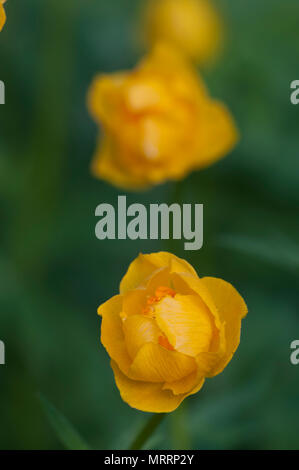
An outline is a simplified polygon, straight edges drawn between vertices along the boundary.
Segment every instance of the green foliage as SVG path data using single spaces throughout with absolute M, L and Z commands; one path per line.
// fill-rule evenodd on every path
M 133 258 L 141 251 L 170 250 L 190 261 L 200 275 L 219 276 L 235 284 L 248 303 L 249 313 L 244 323 L 241 344 L 235 358 L 220 376 L 207 381 L 203 389 L 188 401 L 186 417 L 179 414 L 165 421 L 149 445 L 156 448 L 285 449 L 298 449 L 299 421 L 299 368 L 289 364 L 290 342 L 299 337 L 298 286 L 299 239 L 299 168 L 298 149 L 299 107 L 290 105 L 289 88 L 291 80 L 298 79 L 299 33 L 299 0 L 246 1 L 217 0 L 228 25 L 224 55 L 215 66 L 203 71 L 212 95 L 225 101 L 232 110 L 240 130 L 241 142 L 233 153 L 212 167 L 193 174 L 179 184 L 168 184 L 140 194 L 127 194 L 128 202 L 204 203 L 204 248 L 198 252 L 184 252 L 182 242 L 97 241 L 94 234 L 96 205 L 103 202 L 116 203 L 118 194 L 126 194 L 90 176 L 89 167 L 97 137 L 97 130 L 86 109 L 86 92 L 94 74 L 131 67 L 144 52 L 135 31 L 138 12 L 144 0 L 129 0 L 95 1 L 28 0 L 24 2 L 6 2 L 8 21 L 0 37 L 0 79 L 6 83 L 6 105 L 0 107 L 0 193 L 1 215 L 0 250 L 0 339 L 5 342 L 7 364 L 0 367 L 0 449 L 55 449 L 61 446 L 50 425 L 67 448 L 84 447 L 77 433 L 51 404 L 46 405 L 47 420 L 36 396 L 38 389 L 79 429 L 93 448 L 127 448 L 148 417 L 123 403 L 115 386 L 108 358 L 99 340 L 99 319 L 96 313 L 98 305 L 117 293 L 120 280 Z M 190 425 L 182 437 L 176 426 L 186 429 L 186 419 Z
M 86 444 L 78 433 L 64 416 L 44 397 L 40 395 L 41 404 L 50 423 L 58 438 L 63 444 L 66 449 L 71 450 L 90 450 L 87 444 Z

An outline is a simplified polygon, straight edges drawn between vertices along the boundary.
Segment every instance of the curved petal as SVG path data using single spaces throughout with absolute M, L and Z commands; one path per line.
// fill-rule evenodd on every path
M 116 383 L 122 398 L 126 403 L 132 407 L 145 412 L 164 413 L 174 411 L 180 404 L 182 402 L 186 395 L 175 395 L 170 391 L 162 389 L 162 384 L 136 381 L 130 379 L 122 373 L 117 365 L 114 361 L 111 361 L 111 365 L 113 370 Z
M 139 254 L 139 255 L 130 265 L 127 271 L 120 284 L 120 293 L 124 294 L 129 291 L 138 287 L 141 287 L 145 285 L 145 282 L 153 272 L 157 270 L 157 267 L 150 262 L 150 255 Z
M 153 275 L 149 278 L 149 280 L 146 285 L 146 288 L 148 295 L 154 295 L 157 289 L 162 286 L 171 288 L 170 269 L 168 266 L 165 268 L 161 268 L 155 271 Z
M 155 305 L 155 317 L 158 325 L 165 335 L 172 346 L 181 353 L 194 357 L 203 351 L 209 351 L 213 333 L 213 326 L 211 317 L 207 307 L 197 295 L 185 295 L 177 294 L 174 298 L 169 296 L 165 297 Z
M 196 358 L 196 361 L 201 375 L 208 377 L 213 376 L 217 366 L 226 354 L 225 325 L 221 318 L 213 297 L 212 294 L 202 279 L 187 274 L 175 273 L 172 276 L 173 284 L 175 289 L 185 294 L 198 294 L 209 310 L 214 319 L 215 326 L 209 352 L 200 352 Z
M 0 2 L 0 31 L 1 31 L 6 21 L 6 14 L 4 8 Z
M 232 324 L 236 318 L 243 318 L 247 315 L 248 311 L 247 305 L 242 297 L 234 287 L 228 282 L 218 278 L 209 277 L 205 277 L 201 280 L 207 287 L 212 296 L 219 313 L 220 319 L 228 324 Z
M 120 118 L 120 112 L 122 101 L 123 87 L 127 77 L 127 73 L 116 73 L 109 75 L 99 75 L 95 77 L 90 87 L 87 98 L 88 107 L 95 120 L 100 123 L 104 123 L 114 129 Z
M 152 0 L 147 3 L 148 7 L 145 11 L 145 27 L 148 41 L 152 44 L 158 40 L 162 40 L 174 45 L 177 49 L 182 50 L 187 57 L 198 62 L 204 62 L 213 59 L 219 49 L 222 30 L 222 24 L 219 15 L 211 1 L 207 0 Z
M 102 316 L 101 333 L 101 341 L 103 345 L 112 359 L 117 362 L 122 371 L 127 372 L 132 362 L 127 350 L 123 329 L 123 324 L 120 315 L 122 308 L 122 296 L 117 295 L 112 298 L 100 306 L 97 313 Z
M 164 390 L 171 390 L 174 395 L 178 395 L 187 393 L 194 389 L 197 383 L 197 373 L 196 371 L 181 379 L 179 380 L 174 382 L 166 383 L 164 384 L 163 389 Z
M 107 135 L 102 138 L 91 163 L 91 169 L 92 173 L 95 177 L 103 179 L 116 186 L 129 189 L 145 189 L 149 184 L 145 177 L 135 176 L 129 172 L 127 168 L 122 168 L 116 159 L 115 155 L 119 155 L 119 150 L 116 145 L 116 142 Z
M 188 394 L 188 396 L 196 394 L 199 390 L 200 391 L 204 384 L 205 380 L 205 378 L 204 377 L 200 377 L 197 384 Z
M 207 100 L 206 105 L 202 108 L 201 112 L 199 136 L 200 142 L 200 148 L 198 158 L 196 165 L 198 167 L 209 165 L 221 158 L 231 151 L 236 144 L 239 138 L 235 123 L 230 113 L 224 104 L 216 101 Z
M 197 277 L 196 272 L 190 264 L 184 260 L 177 257 L 170 253 L 162 252 L 145 255 L 141 254 L 132 262 L 120 285 L 120 293 L 123 294 L 129 290 L 144 285 L 151 275 L 158 269 L 168 267 L 170 268 L 170 272 L 180 272 L 192 274 Z
M 123 317 L 126 318 L 132 315 L 140 315 L 145 307 L 146 306 L 147 298 L 148 294 L 146 288 L 141 287 L 126 292 L 123 296 Z
M 174 289 L 182 294 L 187 295 L 197 294 L 201 298 L 203 302 L 208 308 L 214 320 L 216 328 L 221 331 L 222 324 L 220 318 L 218 311 L 212 296 L 206 285 L 202 281 L 198 276 L 192 276 L 187 273 L 173 273 L 171 277 L 173 283 Z M 213 344 L 212 350 L 217 350 L 220 344 Z
M 179 380 L 193 372 L 196 368 L 196 363 L 194 359 L 177 352 L 168 350 L 158 344 L 150 343 L 146 343 L 139 351 L 130 368 L 130 375 L 138 380 L 152 382 L 171 382 Z
M 136 355 L 142 346 L 147 343 L 158 343 L 158 339 L 160 334 L 159 330 L 156 325 L 154 320 L 145 317 L 141 315 L 132 315 L 125 320 L 123 324 L 123 329 L 128 352 L 131 358 L 134 359 Z
M 207 287 L 212 295 L 220 316 L 221 321 L 225 323 L 226 354 L 221 359 L 212 372 L 212 376 L 221 372 L 231 359 L 238 346 L 240 341 L 241 325 L 241 321 L 246 315 L 248 311 L 246 304 L 241 296 L 231 284 L 221 279 L 207 277 L 202 279 L 202 281 Z
M 158 77 L 152 74 L 142 74 L 140 70 L 128 78 L 128 85 L 124 91 L 124 97 L 127 108 L 134 113 L 155 112 L 167 112 L 171 111 L 173 104 L 168 92 L 167 84 L 162 82 Z
M 193 98 L 193 102 L 201 102 L 206 99 L 207 93 L 204 83 L 200 77 L 195 71 L 186 58 L 184 54 L 179 51 L 178 48 L 170 46 L 170 45 L 164 42 L 159 42 L 154 46 L 152 50 L 140 64 L 139 69 L 144 73 L 151 75 L 156 74 L 157 69 L 161 78 L 168 87 L 168 88 L 174 95 L 183 100 L 190 101 L 190 90 L 192 90 Z
M 219 371 L 219 366 L 223 360 L 226 356 L 226 351 L 224 350 L 214 352 L 204 352 L 199 354 L 196 358 L 196 360 L 200 374 L 206 377 L 212 377 L 218 374 L 224 369 L 225 365 Z

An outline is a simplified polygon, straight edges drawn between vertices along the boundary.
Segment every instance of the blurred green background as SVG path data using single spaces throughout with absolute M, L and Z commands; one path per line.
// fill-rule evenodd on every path
M 1 202 L 0 263 L 0 338 L 6 344 L 6 365 L 0 367 L 0 449 L 61 449 L 63 445 L 50 424 L 41 404 L 40 393 L 66 417 L 92 447 L 104 449 L 126 448 L 137 429 L 145 422 L 148 415 L 132 409 L 122 402 L 115 385 L 107 356 L 99 341 L 99 319 L 96 314 L 97 305 L 117 293 L 119 282 L 129 264 L 139 252 L 168 250 L 190 261 L 200 275 L 218 276 L 232 282 L 248 302 L 249 314 L 243 325 L 241 345 L 234 359 L 221 375 L 207 382 L 202 391 L 188 400 L 185 406 L 169 416 L 148 445 L 153 448 L 172 449 L 299 449 L 299 368 L 290 364 L 290 342 L 299 338 L 299 157 L 299 108 L 290 104 L 290 82 L 299 78 L 299 1 L 295 0 L 216 1 L 227 23 L 226 49 L 219 61 L 203 73 L 213 96 L 224 100 L 232 110 L 242 134 L 241 143 L 231 155 L 209 169 L 194 173 L 180 184 L 167 184 L 141 194 L 128 193 L 128 202 L 204 203 L 204 248 L 197 252 L 184 252 L 183 241 L 167 242 L 98 241 L 94 235 L 96 206 L 102 202 L 116 203 L 118 194 L 126 194 L 90 176 L 89 167 L 98 132 L 86 109 L 86 92 L 94 74 L 132 67 L 142 55 L 136 31 L 142 0 L 28 0 L 21 2 L 7 0 L 8 21 L 0 36 L 0 78 L 6 84 L 6 105 L 0 107 L 0 198 Z

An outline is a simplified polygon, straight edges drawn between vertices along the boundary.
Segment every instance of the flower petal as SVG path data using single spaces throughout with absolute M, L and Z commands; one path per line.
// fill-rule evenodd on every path
M 208 0 L 152 0 L 147 2 L 148 7 L 145 10 L 145 30 L 148 42 L 152 44 L 162 40 L 172 45 L 177 49 L 182 50 L 186 56 L 199 62 L 205 62 L 213 59 L 219 49 L 222 27 L 219 15 L 212 2 Z
M 123 318 L 133 315 L 140 315 L 142 312 L 146 305 L 147 297 L 148 293 L 146 289 L 142 287 L 127 291 L 123 296 Z
M 114 361 L 111 361 L 111 365 L 114 373 L 116 384 L 120 392 L 122 399 L 132 407 L 145 412 L 152 412 L 161 413 L 172 412 L 178 407 L 185 397 L 185 395 L 175 395 L 170 391 L 162 389 L 162 384 L 137 381 L 132 380 L 122 373 L 117 365 Z
M 197 276 L 196 272 L 190 264 L 186 260 L 181 259 L 170 253 L 164 252 L 160 252 L 147 255 L 140 254 L 131 264 L 120 285 L 120 293 L 123 294 L 129 290 L 144 285 L 146 281 L 148 281 L 151 275 L 158 269 L 168 267 L 170 268 L 170 272 L 180 272 L 192 274 Z
M 201 111 L 200 130 L 199 129 L 200 137 L 200 148 L 198 160 L 196 166 L 199 167 L 209 165 L 221 158 L 231 151 L 238 141 L 238 132 L 232 117 L 225 105 L 219 102 L 211 100 L 207 100 Z
M 211 346 L 211 350 L 215 350 L 219 349 L 219 344 L 221 338 L 219 336 L 219 331 L 221 334 L 222 325 L 216 305 L 210 292 L 207 287 L 198 276 L 192 276 L 187 273 L 173 273 L 171 277 L 175 291 L 176 290 L 182 294 L 187 295 L 197 294 L 201 298 L 203 302 L 208 308 L 214 320 L 215 326 L 218 331 L 218 336 L 216 331 L 214 331 L 213 343 Z
M 209 352 L 200 352 L 196 358 L 197 364 L 201 375 L 206 377 L 213 376 L 217 366 L 226 354 L 225 325 L 221 320 L 219 313 L 214 301 L 212 294 L 202 279 L 182 273 L 173 273 L 172 278 L 173 284 L 175 289 L 184 294 L 198 294 L 199 296 L 208 308 L 212 315 L 215 326 Z
M 163 332 L 167 337 L 171 345 L 179 352 L 194 357 L 203 351 L 209 351 L 213 333 L 213 326 L 211 320 L 210 314 L 207 307 L 197 295 L 183 295 L 177 294 L 174 298 L 169 296 L 165 297 L 155 305 L 155 317 L 158 325 Z
M 117 362 L 122 371 L 127 372 L 132 362 L 127 350 L 123 329 L 122 321 L 120 317 L 120 313 L 122 309 L 122 296 L 117 295 L 113 297 L 99 307 L 98 314 L 102 316 L 101 333 L 101 341 L 103 345 L 112 359 Z
M 158 339 L 160 334 L 158 327 L 156 325 L 154 320 L 145 317 L 141 315 L 132 315 L 127 318 L 123 323 L 123 327 L 126 345 L 127 345 L 127 349 L 131 358 L 134 359 L 136 355 L 142 346 L 147 343 L 158 343 Z
M 4 7 L 1 5 L 6 2 L 4 1 L 6 0 L 1 0 L 0 3 L 0 31 L 1 31 L 6 21 L 6 15 Z
M 135 176 L 126 168 L 121 166 L 121 159 L 119 158 L 116 160 L 115 156 L 119 154 L 120 150 L 117 146 L 117 141 L 108 136 L 108 134 L 102 138 L 99 144 L 91 164 L 91 170 L 94 176 L 105 180 L 114 185 L 129 189 L 144 189 L 150 184 L 144 175 L 142 178 L 141 175 Z
M 200 378 L 197 384 L 188 394 L 188 396 L 196 394 L 199 390 L 200 391 L 204 384 L 205 380 L 205 378 L 204 377 L 200 377 Z
M 166 383 L 164 384 L 163 389 L 164 390 L 171 390 L 174 395 L 178 395 L 188 393 L 193 390 L 198 383 L 198 374 L 196 371 L 182 379 L 174 382 Z M 202 377 L 201 380 L 203 384 L 204 379 Z
M 139 72 L 128 78 L 128 85 L 124 91 L 125 100 L 127 108 L 134 113 L 138 113 L 154 111 L 164 112 L 170 110 L 173 104 L 167 91 L 167 84 L 160 81 L 155 75 L 143 74 Z
M 221 321 L 225 323 L 226 353 L 213 372 L 213 376 L 221 372 L 231 359 L 238 346 L 240 341 L 241 325 L 241 321 L 246 315 L 248 311 L 246 304 L 241 296 L 231 284 L 221 279 L 207 277 L 202 279 L 202 282 L 206 285 L 210 292 L 217 307 Z
M 158 42 L 153 48 L 150 54 L 140 63 L 139 70 L 151 76 L 156 74 L 158 69 L 161 78 L 168 88 L 172 95 L 192 103 L 192 100 L 190 96 L 190 89 L 193 93 L 193 102 L 201 102 L 207 97 L 207 92 L 204 83 L 184 55 L 178 49 L 163 42 Z
M 124 84 L 127 78 L 127 73 L 116 73 L 112 75 L 100 75 L 94 78 L 87 97 L 89 109 L 95 120 L 109 126 L 109 128 L 115 128 L 116 122 L 114 121 L 119 121 L 122 99 L 122 92 Z
M 221 351 L 213 352 L 204 352 L 199 354 L 196 358 L 196 360 L 200 374 L 206 377 L 212 377 L 216 375 L 222 371 L 225 367 L 218 371 L 219 366 L 224 357 L 226 357 L 225 349 Z
M 193 372 L 196 368 L 196 363 L 194 359 L 184 355 L 175 351 L 170 351 L 157 344 L 151 343 L 146 343 L 139 351 L 130 368 L 130 376 L 142 381 L 157 382 L 171 382 L 179 380 Z
M 153 275 L 149 278 L 149 280 L 146 285 L 146 290 L 149 296 L 150 295 L 154 295 L 156 290 L 161 286 L 166 287 L 171 287 L 170 271 L 170 267 L 165 267 L 167 268 L 161 268 L 156 270 Z

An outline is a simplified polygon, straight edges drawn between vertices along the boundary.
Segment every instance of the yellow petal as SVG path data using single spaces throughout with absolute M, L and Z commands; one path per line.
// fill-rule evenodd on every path
M 145 281 L 158 269 L 154 264 L 150 262 L 150 255 L 146 255 L 140 254 L 130 265 L 127 272 L 123 278 L 120 284 L 120 293 L 123 294 L 130 290 L 140 287 L 145 285 Z
M 212 338 L 213 330 L 210 314 L 207 307 L 198 296 L 192 295 L 183 295 L 177 294 L 174 298 L 169 296 L 163 298 L 160 302 L 155 305 L 155 317 L 158 325 L 168 339 L 168 340 L 175 350 L 187 355 L 195 357 L 202 351 L 209 351 Z
M 175 351 L 170 351 L 157 344 L 151 343 L 146 343 L 139 351 L 130 369 L 130 374 L 138 380 L 153 382 L 171 382 L 179 380 L 196 370 L 196 364 L 194 359 L 184 355 Z
M 116 73 L 112 75 L 100 75 L 95 78 L 89 90 L 87 100 L 89 109 L 94 118 L 99 122 L 102 123 L 102 122 L 110 127 L 115 128 L 115 120 L 118 120 L 121 106 L 122 96 L 122 91 L 127 75 L 126 73 Z
M 201 111 L 199 135 L 200 143 L 200 148 L 198 158 L 196 165 L 199 168 L 213 163 L 224 156 L 231 151 L 236 144 L 239 138 L 235 123 L 230 113 L 224 104 L 216 101 L 207 100 Z
M 208 308 L 213 318 L 213 322 L 215 326 L 209 352 L 203 352 L 199 353 L 196 359 L 200 374 L 207 377 L 215 375 L 214 372 L 217 366 L 226 354 L 225 324 L 221 321 L 219 313 L 214 301 L 212 294 L 202 279 L 182 273 L 172 273 L 172 281 L 175 289 L 184 294 L 198 294 L 199 296 Z
M 223 360 L 226 356 L 226 352 L 222 348 L 222 350 L 215 352 L 204 352 L 199 354 L 196 358 L 197 365 L 201 375 L 208 377 L 212 377 L 218 374 L 221 371 L 218 371 L 219 366 Z M 224 367 L 223 365 L 222 371 Z
M 145 116 L 140 123 L 139 130 L 139 136 L 140 140 L 139 147 L 139 151 L 147 161 L 153 164 L 165 164 L 165 156 L 172 152 L 172 146 L 177 144 L 181 129 L 172 121 L 162 115 L 154 114 L 150 116 Z
M 120 293 L 122 294 L 131 289 L 144 285 L 148 282 L 151 275 L 158 269 L 168 267 L 170 268 L 170 272 L 179 272 L 192 274 L 197 276 L 196 272 L 190 264 L 184 260 L 177 257 L 171 253 L 163 252 L 155 253 L 147 255 L 140 254 L 131 264 L 120 285 Z
M 133 315 L 141 315 L 146 305 L 147 297 L 148 293 L 145 288 L 140 287 L 126 292 L 123 297 L 123 318 Z
M 128 171 L 128 167 L 121 167 L 121 158 L 116 158 L 121 151 L 117 144 L 117 141 L 106 135 L 101 140 L 92 161 L 91 170 L 94 176 L 102 179 L 118 187 L 129 189 L 144 189 L 148 187 L 149 183 L 145 176 L 136 176 Z
M 171 390 L 174 395 L 178 395 L 188 393 L 192 391 L 198 383 L 198 374 L 196 371 L 191 374 L 187 376 L 180 380 L 173 382 L 169 383 L 165 383 L 163 387 L 164 390 Z M 205 378 L 201 378 L 200 381 L 203 385 L 204 379 Z
M 3 6 L 0 3 L 0 31 L 1 31 L 6 21 L 6 14 Z M 4 3 L 3 1 L 2 3 Z
M 201 280 L 207 287 L 212 296 L 219 313 L 220 319 L 228 324 L 232 324 L 236 318 L 243 318 L 247 315 L 248 311 L 247 305 L 242 297 L 234 287 L 228 282 L 218 278 L 209 277 L 205 277 Z
M 220 44 L 220 39 L 222 31 L 222 27 L 218 12 L 209 0 L 151 0 L 147 2 L 149 7 L 145 10 L 145 29 L 150 43 L 154 43 L 158 40 L 163 40 L 174 45 L 177 49 L 181 49 L 187 56 L 200 62 L 205 62 L 212 59 L 218 51 Z
M 117 362 L 122 371 L 127 372 L 132 362 L 128 353 L 123 332 L 123 324 L 120 315 L 122 308 L 122 296 L 115 296 L 100 306 L 97 313 L 102 316 L 101 333 L 101 341 L 103 345 L 112 359 Z
M 213 375 L 220 373 L 231 359 L 238 346 L 240 341 L 241 325 L 241 321 L 246 315 L 248 311 L 246 304 L 241 296 L 231 284 L 221 279 L 207 277 L 202 279 L 202 282 L 206 285 L 210 292 L 217 307 L 221 321 L 225 323 L 226 353 L 213 372 Z
M 188 396 L 196 394 L 199 390 L 200 391 L 204 384 L 205 380 L 205 378 L 204 377 L 200 377 L 197 384 L 196 385 L 188 394 Z
M 124 320 L 123 325 L 125 340 L 130 357 L 134 359 L 136 355 L 142 346 L 147 343 L 158 343 L 158 340 L 160 333 L 154 321 L 141 315 L 133 315 Z
M 146 285 L 146 290 L 149 296 L 150 295 L 154 295 L 157 289 L 162 286 L 165 287 L 171 287 L 170 269 L 171 268 L 168 267 L 164 268 L 157 269 L 149 280 Z
M 164 41 L 156 43 L 151 52 L 141 63 L 138 69 L 150 76 L 154 75 L 155 76 L 158 70 L 161 78 L 172 94 L 180 98 L 190 100 L 190 90 L 192 90 L 194 102 L 202 101 L 206 96 L 207 92 L 204 83 L 186 58 L 185 55 L 180 52 L 178 48 L 171 46 Z
M 128 85 L 125 90 L 125 101 L 127 106 L 132 112 L 137 113 L 148 111 L 169 111 L 170 107 L 172 104 L 165 84 L 153 76 L 137 73 L 128 80 Z
M 162 384 L 136 381 L 130 379 L 122 373 L 115 362 L 111 360 L 111 365 L 114 373 L 116 384 L 120 392 L 122 399 L 132 407 L 145 412 L 167 413 L 173 411 L 178 407 L 185 397 L 187 395 L 175 395 L 170 391 L 162 389 Z
M 190 295 L 197 294 L 201 298 L 203 302 L 208 308 L 213 317 L 216 328 L 221 329 L 221 323 L 218 311 L 213 298 L 210 292 L 207 287 L 197 275 L 193 276 L 188 273 L 172 273 L 171 277 L 174 289 L 182 294 L 186 295 Z

